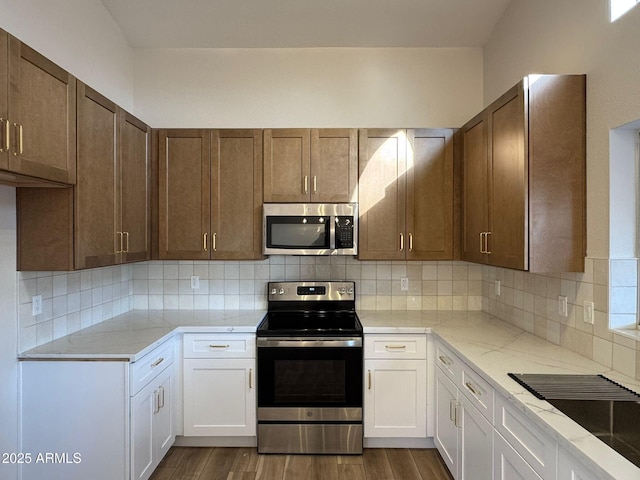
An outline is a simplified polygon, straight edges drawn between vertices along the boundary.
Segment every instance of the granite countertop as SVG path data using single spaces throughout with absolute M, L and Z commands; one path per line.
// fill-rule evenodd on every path
M 598 478 L 640 479 L 640 469 L 624 458 L 546 402 L 538 399 L 509 377 L 506 373 L 557 373 L 602 374 L 636 391 L 640 391 L 640 382 L 616 372 L 588 359 L 481 312 L 389 311 L 358 311 L 365 334 L 412 334 L 433 333 L 436 338 L 442 340 L 472 368 L 482 372 L 498 393 L 504 396 L 516 408 L 532 419 L 559 443 L 590 468 Z M 220 332 L 253 333 L 264 315 L 265 311 L 217 311 L 135 310 L 20 354 L 21 360 L 115 359 L 125 361 L 136 361 L 157 346 L 177 333 L 192 332 Z

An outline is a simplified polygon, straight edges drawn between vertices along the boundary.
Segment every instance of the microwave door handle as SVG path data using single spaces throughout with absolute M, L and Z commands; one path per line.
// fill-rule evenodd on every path
M 335 250 L 336 246 L 335 245 L 335 217 L 329 217 L 330 239 L 330 250 Z

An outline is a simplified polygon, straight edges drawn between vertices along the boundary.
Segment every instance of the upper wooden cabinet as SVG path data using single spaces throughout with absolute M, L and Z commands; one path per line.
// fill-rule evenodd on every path
M 354 201 L 357 194 L 357 164 L 358 160 L 357 129 L 266 129 L 264 133 L 264 202 L 296 202 L 337 203 Z
M 159 259 L 261 259 L 262 185 L 262 131 L 256 130 L 159 130 Z
M 29 183 L 20 177 L 26 176 L 66 184 L 76 184 L 76 80 L 72 75 L 4 31 L 0 31 L 0 127 L 1 131 L 0 169 L 15 173 L 15 177 L 3 174 L 2 179 L 16 184 Z
M 534 272 L 583 272 L 586 246 L 585 194 L 586 188 L 585 158 L 586 116 L 586 88 L 584 75 L 537 75 L 528 77 L 511 89 L 463 127 L 464 149 L 464 211 L 463 254 L 465 260 Z
M 363 260 L 432 260 L 453 258 L 453 131 L 449 129 L 370 129 L 360 131 L 359 152 L 359 258 Z
M 149 259 L 149 164 L 150 128 L 89 87 L 78 81 L 77 100 L 77 147 L 78 157 L 77 184 L 73 189 L 17 188 L 18 205 L 19 270 L 67 270 L 91 268 Z M 55 245 L 55 250 L 48 246 Z

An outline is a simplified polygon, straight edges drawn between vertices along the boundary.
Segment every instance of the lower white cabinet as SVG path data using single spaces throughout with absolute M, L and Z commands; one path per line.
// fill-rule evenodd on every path
M 435 379 L 436 397 L 436 420 L 434 441 L 445 463 L 456 480 L 491 480 L 493 476 L 493 463 L 492 459 L 494 430 L 491 424 L 440 369 L 436 369 Z
M 33 454 L 32 463 L 22 465 L 22 480 L 147 480 L 175 440 L 173 394 L 174 371 L 173 352 L 174 340 L 169 339 L 136 362 L 106 360 L 28 361 L 21 362 L 23 435 L 21 451 Z
M 426 437 L 426 387 L 427 369 L 425 360 L 365 360 L 364 430 L 364 437 L 399 437 L 403 438 Z
M 364 420 L 364 438 L 426 438 L 427 424 L 427 390 L 426 335 L 383 335 L 372 334 L 365 335 L 364 350 L 364 396 L 363 400 Z
M 254 334 L 232 333 L 196 333 L 183 335 L 183 390 L 184 436 L 218 437 L 237 437 L 256 436 L 256 355 Z
M 563 448 L 558 448 L 557 480 L 599 480 L 605 478 L 597 472 L 589 469 L 570 454 Z
M 514 449 L 498 432 L 494 432 L 494 451 L 493 455 L 494 471 L 494 480 L 543 480 L 535 471 Z
M 154 470 L 173 444 L 175 437 L 173 426 L 173 368 L 168 368 L 135 395 L 131 398 L 131 480 L 147 480 Z
M 256 436 L 255 359 L 185 359 L 183 364 L 184 370 L 184 436 Z

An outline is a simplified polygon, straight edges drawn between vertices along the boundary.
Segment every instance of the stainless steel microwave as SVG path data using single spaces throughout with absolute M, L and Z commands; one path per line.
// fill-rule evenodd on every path
M 357 255 L 358 227 L 358 203 L 322 204 L 281 204 L 271 203 L 263 205 L 263 253 L 269 255 Z

